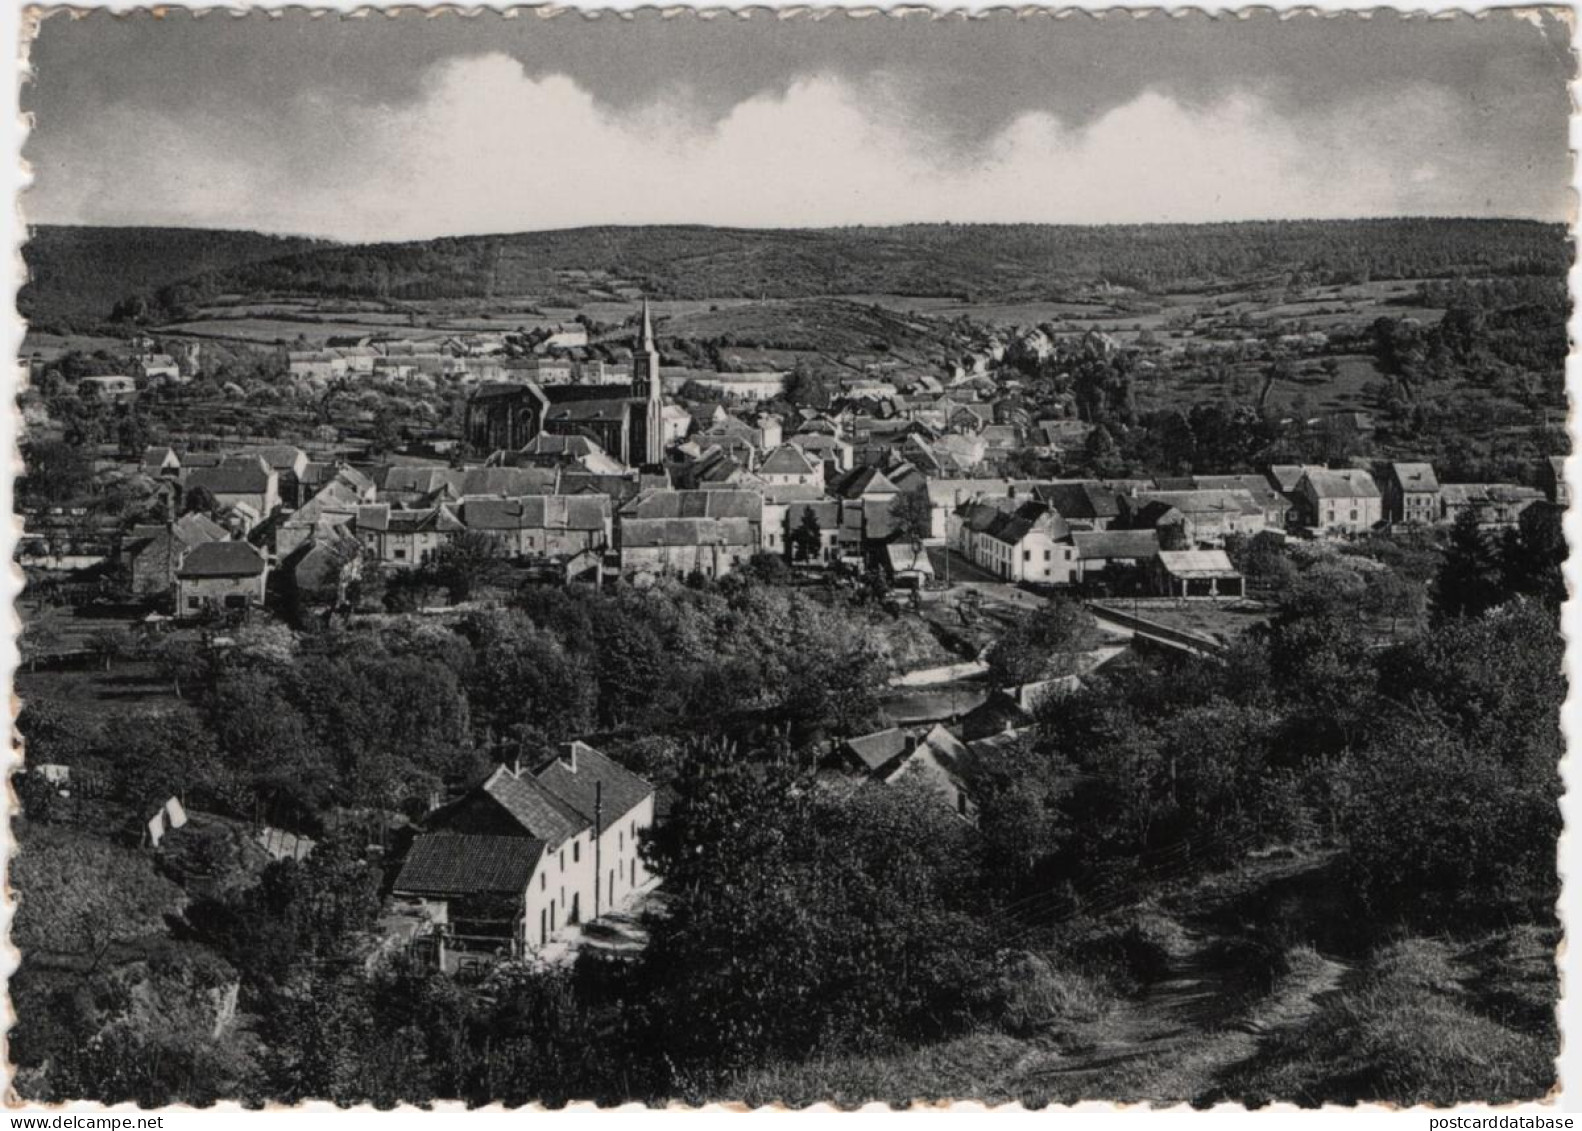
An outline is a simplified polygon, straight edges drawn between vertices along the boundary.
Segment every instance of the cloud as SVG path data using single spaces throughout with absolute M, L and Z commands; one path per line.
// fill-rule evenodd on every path
M 945 146 L 908 116 L 905 98 L 874 79 L 857 83 L 833 73 L 805 74 L 778 92 L 755 94 L 719 118 L 701 113 L 680 83 L 638 110 L 620 113 L 564 74 L 533 75 L 509 55 L 490 53 L 448 59 L 431 66 L 415 99 L 402 105 L 336 105 L 305 91 L 279 115 L 225 118 L 105 115 L 52 152 L 28 207 L 37 217 L 268 228 L 364 241 L 603 224 L 700 223 L 739 226 L 812 226 L 923 221 L 1062 222 L 1084 223 L 1539 211 L 1552 202 L 1515 199 L 1466 138 L 1458 102 L 1436 86 L 1406 86 L 1389 102 L 1336 102 L 1322 112 L 1289 117 L 1267 93 L 1247 86 L 1192 105 L 1150 88 L 1077 128 L 1044 111 L 1025 111 L 972 147 Z

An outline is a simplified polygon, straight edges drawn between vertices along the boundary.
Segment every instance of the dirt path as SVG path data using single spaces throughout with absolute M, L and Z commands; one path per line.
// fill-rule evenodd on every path
M 1190 1102 L 1209 1093 L 1228 1070 L 1254 1056 L 1267 1035 L 1304 1024 L 1314 1014 L 1322 997 L 1339 988 L 1349 968 L 1341 961 L 1302 947 L 1291 954 L 1291 968 L 1266 995 L 1258 993 L 1244 968 L 1216 953 L 1216 944 L 1227 937 L 1206 923 L 1188 925 L 1172 942 L 1167 973 L 1141 994 L 1088 1025 L 1058 1037 L 1058 1046 L 1030 1053 L 1011 1069 L 1007 1087 L 1016 1095 L 1045 1095 L 1055 1103 L 1073 1103 L 1086 1099 L 1167 1104 Z

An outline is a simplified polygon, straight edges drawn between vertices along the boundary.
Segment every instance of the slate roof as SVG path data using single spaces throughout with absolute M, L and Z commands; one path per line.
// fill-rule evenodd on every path
M 552 529 L 599 531 L 605 529 L 610 513 L 610 505 L 607 496 L 595 494 L 578 495 L 541 495 L 516 498 L 476 498 L 464 500 L 461 506 L 463 523 L 470 529 L 480 530 Z
M 1116 492 L 1095 482 L 1059 482 L 1040 485 L 1034 488 L 1035 497 L 1049 504 L 1067 521 L 1090 521 L 1116 518 L 1120 512 L 1120 503 Z
M 907 734 L 899 728 L 893 727 L 882 731 L 847 739 L 845 745 L 870 771 L 877 772 L 907 751 Z
M 1147 502 L 1163 503 L 1184 515 L 1212 515 L 1219 514 L 1248 515 L 1261 514 L 1263 508 L 1257 504 L 1246 490 L 1224 490 L 1154 491 L 1141 497 Z
M 267 493 L 271 471 L 261 462 L 254 460 L 242 462 L 226 462 L 214 467 L 201 467 L 192 469 L 184 481 L 188 490 L 201 487 L 216 495 L 225 494 L 262 494 Z
M 759 474 L 794 475 L 810 475 L 816 471 L 816 467 L 796 445 L 787 444 L 775 449 L 766 456 L 758 468 Z
M 576 810 L 551 793 L 531 777 L 516 775 L 503 765 L 498 767 L 479 789 L 508 813 L 528 834 L 554 846 L 582 831 L 588 823 Z
M 546 847 L 543 841 L 525 837 L 489 836 L 431 833 L 419 837 L 413 842 L 393 887 L 393 891 L 421 895 L 520 894 L 525 890 Z
M 1173 576 L 1184 579 L 1240 577 L 1224 550 L 1195 549 L 1178 551 L 1160 551 L 1158 556 L 1162 566 Z
M 1437 492 L 1440 488 L 1435 472 L 1431 464 L 1419 462 L 1398 462 L 1390 464 L 1393 474 L 1404 492 Z
M 645 491 L 621 507 L 621 516 L 628 519 L 743 519 L 754 523 L 762 521 L 763 495 L 753 490 L 683 490 L 655 489 Z
M 644 519 L 623 517 L 620 526 L 620 541 L 624 549 L 717 545 L 726 546 L 751 546 L 757 543 L 749 523 L 741 519 L 690 518 Z
M 602 822 L 606 828 L 654 794 L 654 786 L 584 742 L 573 742 L 562 745 L 555 759 L 538 770 L 535 777 L 540 785 L 591 823 L 594 818 L 596 792 L 602 788 Z
M 1361 470 L 1348 470 L 1332 471 L 1319 468 L 1309 468 L 1304 475 L 1317 498 L 1359 498 L 1379 497 L 1380 493 L 1371 476 Z
M 578 401 L 552 405 L 545 415 L 546 422 L 592 422 L 623 421 L 627 419 L 632 401 L 628 398 Z
M 844 475 L 831 486 L 832 493 L 848 499 L 854 499 L 869 495 L 895 494 L 900 491 L 892 481 L 877 467 L 863 466 L 854 469 Z
M 1138 530 L 1075 532 L 1071 536 L 1079 560 L 1085 561 L 1104 560 L 1133 560 L 1153 558 L 1160 553 L 1157 530 Z
M 185 555 L 177 572 L 177 577 L 188 578 L 254 577 L 264 573 L 265 561 L 261 554 L 248 543 L 241 541 L 208 541 L 195 546 Z
M 513 497 L 534 494 L 555 494 L 561 477 L 558 468 L 514 467 L 488 467 L 469 469 L 462 475 L 459 487 L 462 496 L 476 496 L 491 495 Z

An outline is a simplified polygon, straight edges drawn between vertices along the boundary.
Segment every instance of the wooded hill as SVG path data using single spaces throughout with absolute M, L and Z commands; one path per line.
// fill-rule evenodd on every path
M 23 312 L 36 321 L 111 317 L 154 323 L 176 319 L 221 295 L 371 298 L 404 301 L 532 295 L 589 299 L 618 297 L 639 290 L 660 299 L 783 298 L 872 293 L 953 297 L 974 301 L 1057 296 L 1102 284 L 1157 292 L 1287 275 L 1306 281 L 1566 273 L 1572 252 L 1563 226 L 1511 220 L 1393 219 L 1388 220 L 1255 222 L 1194 225 L 1077 226 L 944 224 L 809 230 L 752 230 L 683 226 L 630 228 L 608 227 L 359 246 L 325 245 L 242 233 L 152 229 L 37 228 L 25 254 L 35 277 L 21 297 Z
M 35 330 L 90 330 L 110 320 L 119 304 L 127 303 L 121 313 L 135 314 L 137 297 L 155 295 L 163 288 L 192 276 L 215 276 L 240 265 L 328 246 L 321 241 L 264 235 L 256 232 L 203 229 L 133 227 L 89 227 L 42 225 L 32 227 L 22 252 L 29 274 L 17 297 L 19 310 Z

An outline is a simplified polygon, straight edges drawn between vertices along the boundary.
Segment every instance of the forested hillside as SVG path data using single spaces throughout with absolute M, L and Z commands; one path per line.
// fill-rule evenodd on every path
M 169 228 L 34 226 L 22 251 L 29 277 L 18 293 L 18 308 L 35 330 L 89 330 L 110 319 L 118 304 L 191 276 L 222 273 L 241 264 L 298 253 L 324 244 L 319 241 L 265 235 L 254 232 Z M 135 306 L 128 306 L 122 313 L 135 313 Z
M 328 296 L 403 300 L 510 296 L 611 297 L 636 288 L 657 298 L 799 297 L 870 293 L 986 299 L 1052 295 L 1106 284 L 1152 291 L 1220 285 L 1279 274 L 1312 281 L 1565 273 L 1571 254 L 1563 227 L 1522 221 L 1409 219 L 1137 226 L 943 225 L 812 230 L 752 230 L 697 227 L 595 228 L 368 246 L 311 246 L 246 234 L 156 230 L 39 229 L 26 255 L 36 280 L 24 292 L 23 309 L 33 320 L 120 315 L 148 323 L 177 319 L 220 294 Z

